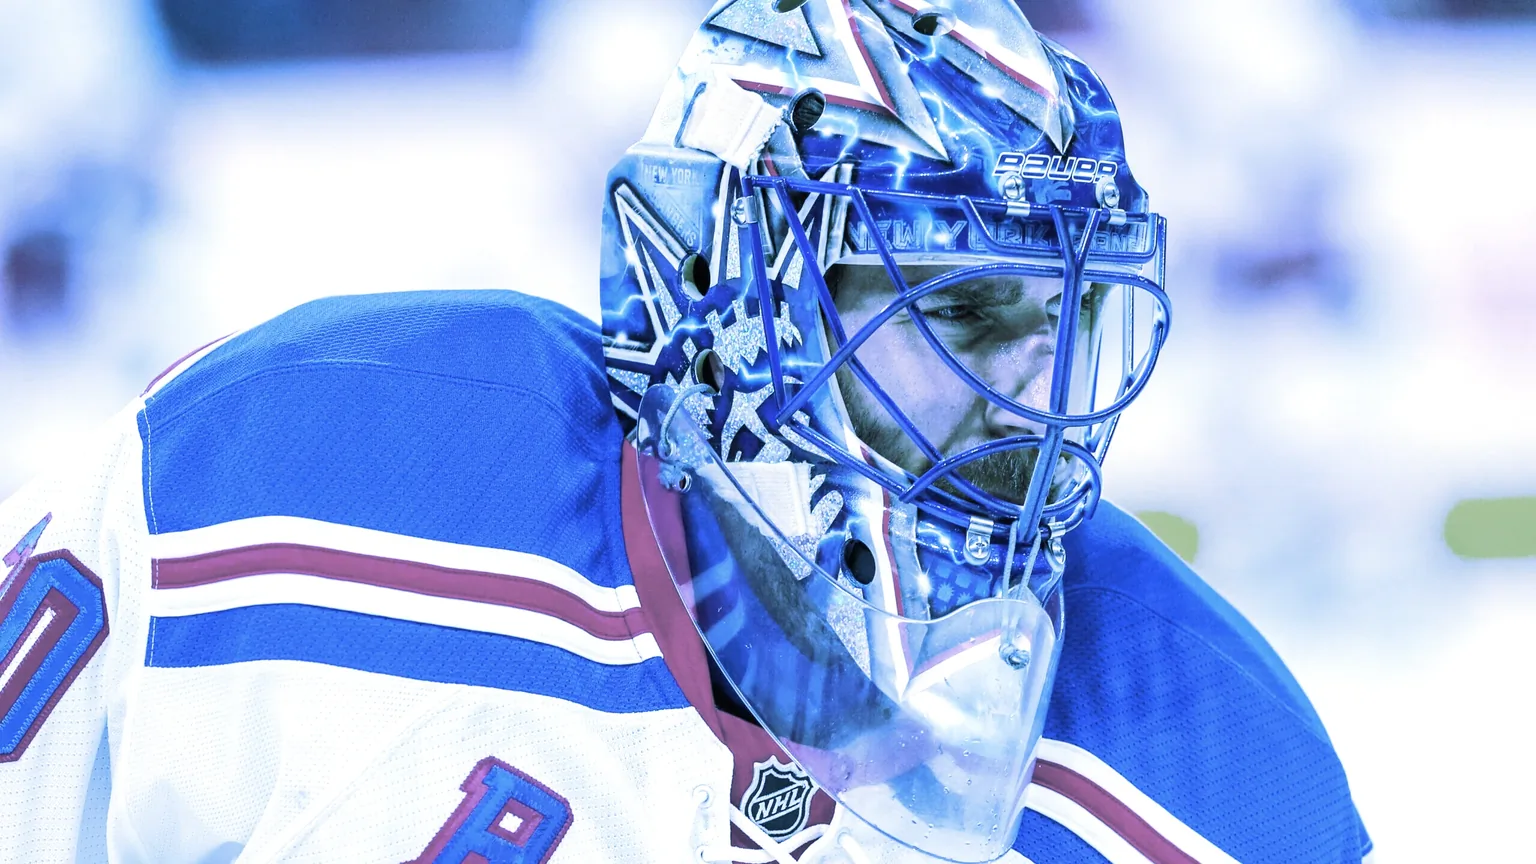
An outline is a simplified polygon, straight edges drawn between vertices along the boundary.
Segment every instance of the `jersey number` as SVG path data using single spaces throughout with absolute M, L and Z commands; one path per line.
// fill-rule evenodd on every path
M 410 864 L 545 864 L 571 823 L 571 809 L 566 800 L 529 776 L 491 756 L 479 762 L 461 787 L 465 797 L 422 854 Z
M 31 558 L 20 566 L 0 595 L 0 763 L 18 760 L 49 714 L 107 636 L 108 629 L 105 599 L 101 581 L 68 552 L 58 551 Z

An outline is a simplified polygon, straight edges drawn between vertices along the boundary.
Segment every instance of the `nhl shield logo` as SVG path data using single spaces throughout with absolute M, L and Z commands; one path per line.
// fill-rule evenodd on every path
M 804 828 L 809 818 L 811 800 L 817 788 L 798 763 L 784 764 L 771 755 L 768 760 L 756 763 L 752 782 L 742 799 L 742 809 L 749 819 L 776 841 L 786 840 Z

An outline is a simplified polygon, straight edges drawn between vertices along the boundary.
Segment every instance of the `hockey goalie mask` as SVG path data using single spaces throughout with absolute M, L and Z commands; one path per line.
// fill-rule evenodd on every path
M 993 861 L 1015 837 L 1062 640 L 1061 535 L 1093 512 L 1101 463 L 1118 415 L 1144 386 L 1167 331 L 1169 308 L 1161 283 L 1164 225 L 1125 166 L 1117 112 L 1099 80 L 1078 60 L 1034 33 L 1011 0 L 807 0 L 721 0 L 689 47 L 645 136 L 612 171 L 604 219 L 603 332 L 614 405 L 641 454 L 647 509 L 672 578 L 714 661 L 761 724 L 846 811 L 904 846 L 953 862 Z

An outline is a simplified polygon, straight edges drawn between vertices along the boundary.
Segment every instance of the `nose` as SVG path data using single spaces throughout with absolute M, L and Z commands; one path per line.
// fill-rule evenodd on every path
M 1005 380 L 994 380 L 993 387 L 1020 404 L 1039 411 L 1049 412 L 1052 389 L 1053 368 L 1052 355 L 1047 353 L 1031 359 L 1021 367 L 1010 370 Z M 998 438 L 1028 435 L 1043 436 L 1046 430 L 1044 424 L 988 401 L 984 419 L 990 437 Z

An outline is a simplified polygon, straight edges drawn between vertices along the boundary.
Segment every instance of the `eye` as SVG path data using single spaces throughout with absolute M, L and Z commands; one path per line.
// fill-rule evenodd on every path
M 1048 317 L 1053 320 L 1059 320 L 1060 316 L 1062 301 L 1062 296 L 1059 294 L 1046 301 L 1043 305 L 1043 310 Z
M 918 311 L 926 319 L 948 324 L 960 325 L 981 323 L 987 319 L 981 309 L 969 304 L 951 303 L 949 304 L 937 304 L 933 306 L 924 308 L 920 307 Z

